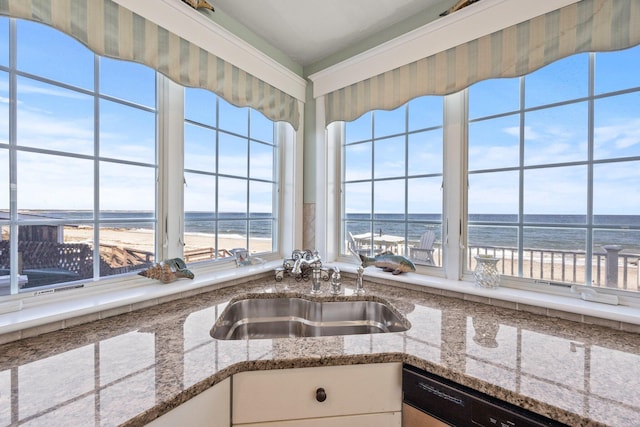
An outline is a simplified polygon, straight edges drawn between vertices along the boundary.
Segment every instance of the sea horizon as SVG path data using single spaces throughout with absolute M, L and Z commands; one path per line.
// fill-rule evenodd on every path
M 586 235 L 586 215 L 526 214 L 523 219 L 528 222 L 524 229 L 524 248 L 538 248 L 576 251 L 585 249 Z M 410 214 L 406 216 L 402 214 L 371 214 L 349 213 L 345 217 L 345 229 L 353 234 L 374 233 L 406 237 L 409 242 L 417 242 L 425 231 L 432 230 L 436 233 L 436 242 L 441 242 L 441 214 Z M 217 221 L 217 234 L 228 236 L 246 236 L 249 223 L 251 238 L 271 238 L 274 218 L 271 213 L 248 213 L 230 212 L 220 213 L 216 216 L 214 212 L 200 211 L 186 211 L 185 216 L 185 233 L 215 234 Z M 469 214 L 468 246 L 484 246 L 517 247 L 518 214 Z M 625 252 L 640 252 L 640 215 L 594 215 L 594 248 L 611 244 L 622 245 Z M 151 211 L 100 211 L 105 226 L 127 229 L 145 228 L 143 222 L 153 220 Z M 43 216 L 58 220 L 68 220 L 70 225 L 79 225 L 92 218 L 93 212 L 84 210 L 22 210 L 20 214 Z

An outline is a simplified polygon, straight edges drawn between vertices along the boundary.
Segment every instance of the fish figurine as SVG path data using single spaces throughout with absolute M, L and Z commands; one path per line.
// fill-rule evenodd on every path
M 415 266 L 412 261 L 403 256 L 394 254 L 391 252 L 385 252 L 373 257 L 369 257 L 364 255 L 360 255 L 363 267 L 373 265 L 382 269 L 387 272 L 391 272 L 394 276 L 405 272 L 415 272 Z
M 187 267 L 185 262 L 179 258 L 173 258 L 157 263 L 137 274 L 152 279 L 156 279 L 166 284 L 174 281 L 180 278 L 194 279 L 194 275 Z

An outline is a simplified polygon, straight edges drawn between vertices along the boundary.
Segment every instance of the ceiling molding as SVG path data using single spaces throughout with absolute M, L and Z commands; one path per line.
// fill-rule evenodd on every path
M 136 0 L 113 0 L 113 1 L 198 46 L 229 63 L 234 65 L 282 91 L 304 102 L 306 98 L 306 81 L 300 76 L 206 17 L 201 13 L 191 8 L 180 0 L 157 0 L 152 2 Z
M 577 2 L 578 0 L 535 1 L 525 0 L 482 0 L 419 28 L 309 76 L 313 83 L 313 97 L 315 98 L 427 57 L 502 29 Z

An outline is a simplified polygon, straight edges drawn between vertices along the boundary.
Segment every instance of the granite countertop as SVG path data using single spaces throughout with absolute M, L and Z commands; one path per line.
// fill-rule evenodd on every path
M 85 426 L 142 425 L 235 373 L 250 370 L 383 362 L 405 362 L 573 426 L 640 426 L 640 340 L 638 334 L 462 300 L 384 284 L 366 283 L 367 294 L 386 300 L 413 325 L 405 332 L 328 337 L 218 341 L 209 336 L 210 329 L 231 299 L 247 293 L 308 294 L 310 284 L 287 279 L 279 283 L 265 275 L 261 280 L 228 287 L 105 319 L 10 343 L 0 345 L 0 425 L 62 425 Z M 343 275 L 344 294 L 353 294 L 353 281 Z M 181 286 L 179 282 L 167 286 Z

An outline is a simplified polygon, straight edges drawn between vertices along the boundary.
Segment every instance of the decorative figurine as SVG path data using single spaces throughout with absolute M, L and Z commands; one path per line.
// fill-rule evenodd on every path
M 180 278 L 194 279 L 194 275 L 187 267 L 185 262 L 180 258 L 173 258 L 155 264 L 149 268 L 138 273 L 140 275 L 152 279 L 156 279 L 166 284 L 174 281 Z
M 397 275 L 406 272 L 415 272 L 415 266 L 411 260 L 403 256 L 394 254 L 391 252 L 385 252 L 373 257 L 369 257 L 364 255 L 360 255 L 360 258 L 364 267 L 371 265 L 381 268 L 383 271 L 390 272 L 394 275 Z
M 215 11 L 213 7 L 208 1 L 204 0 L 182 0 L 186 3 L 195 9 L 207 9 L 213 11 Z

